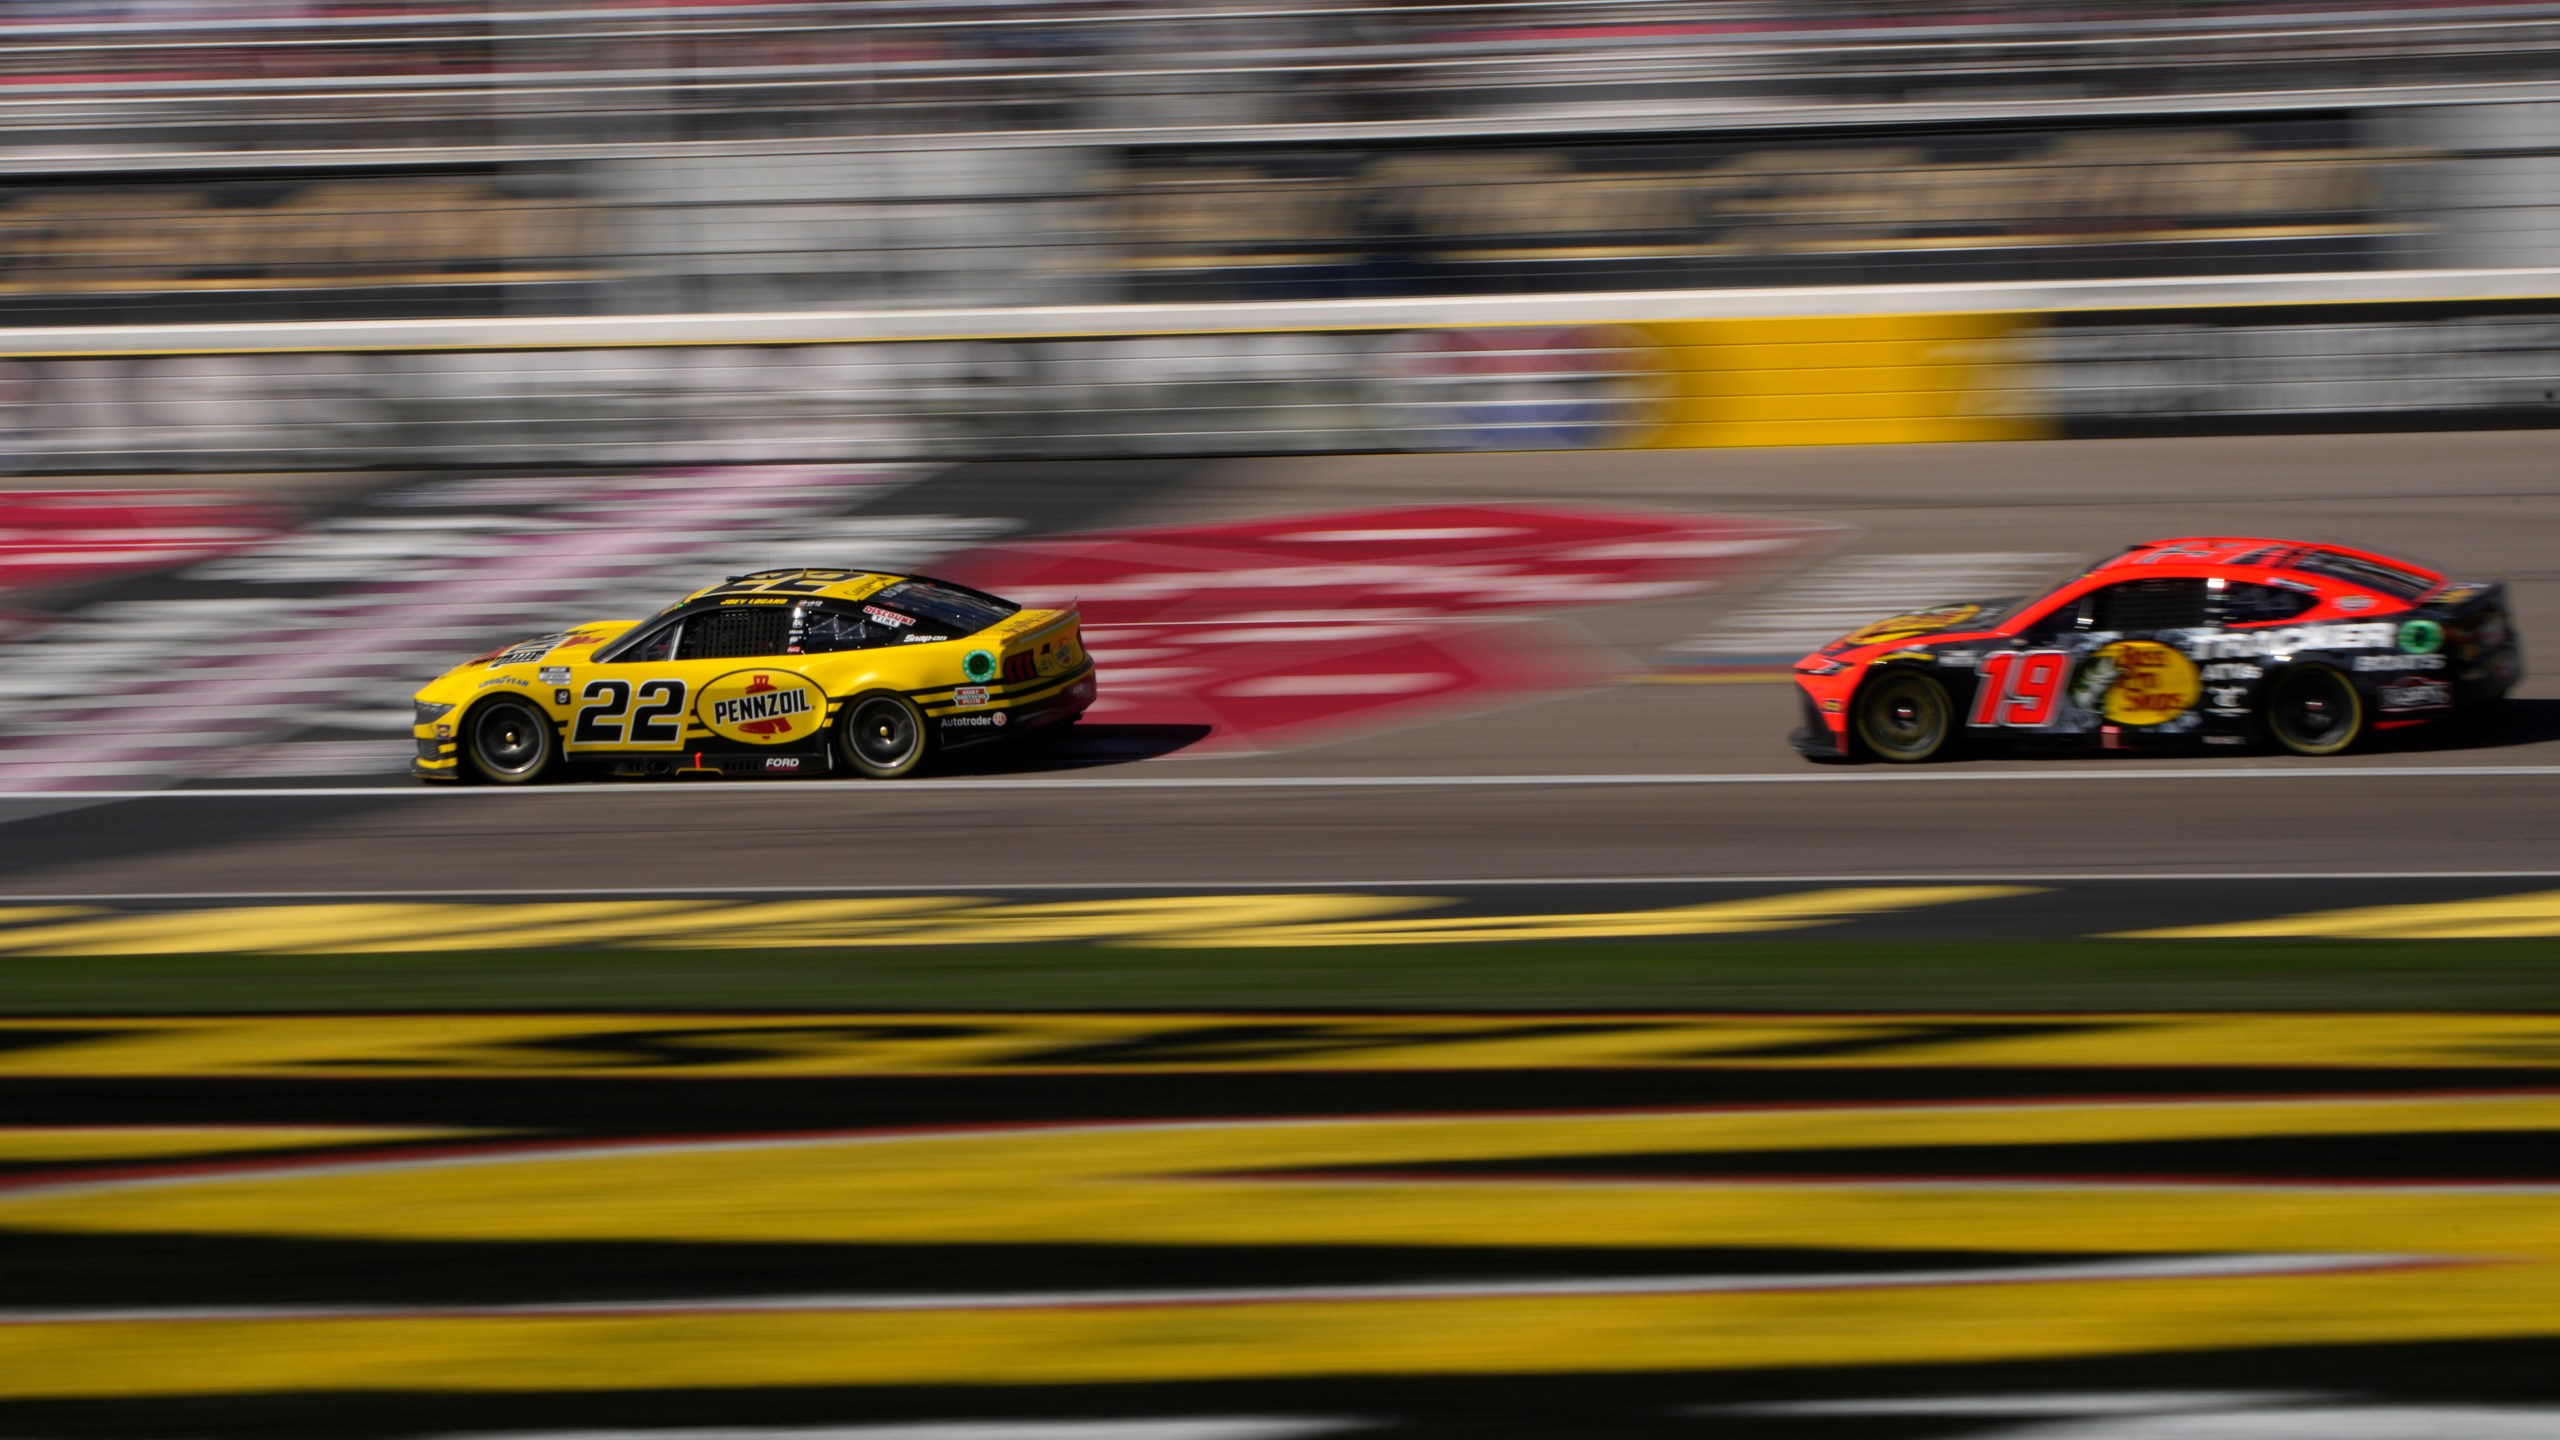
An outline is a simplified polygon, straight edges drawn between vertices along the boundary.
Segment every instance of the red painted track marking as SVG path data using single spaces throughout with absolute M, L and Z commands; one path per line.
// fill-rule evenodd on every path
M 1393 508 L 1065 537 L 992 546 L 943 564 L 954 576 L 1034 605 L 1080 604 L 1103 683 L 1094 718 L 1124 723 L 1208 725 L 1212 747 L 1269 747 L 1383 727 L 1445 710 L 1596 685 L 1615 669 L 1614 659 L 1578 632 L 1536 622 L 1569 610 L 1688 596 L 1729 583 L 1810 542 L 1820 531 L 1790 522 L 1636 510 L 1468 505 Z

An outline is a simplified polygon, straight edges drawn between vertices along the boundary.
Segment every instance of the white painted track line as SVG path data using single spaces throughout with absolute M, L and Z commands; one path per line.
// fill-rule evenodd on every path
M 2509 766 L 2089 767 L 2058 765 L 2048 769 L 1956 770 L 1890 770 L 1711 773 L 1618 773 L 1517 775 L 1453 775 L 1004 777 L 932 780 L 791 782 L 601 783 L 519 788 L 427 784 L 370 786 L 147 790 L 0 791 L 0 804 L 19 802 L 471 796 L 487 799 L 665 795 L 688 790 L 738 794 L 750 786 L 758 796 L 873 794 L 884 798 L 914 794 L 1043 791 L 1252 791 L 1396 789 L 1636 788 L 1661 786 L 2053 783 L 2131 781 L 2345 780 L 2491 778 L 2521 780 L 2560 778 L 2560 765 Z
M 0 1310 L 0 1327 L 98 1324 L 404 1320 L 527 1317 L 566 1319 L 669 1315 L 992 1311 L 1198 1307 L 1651 1295 L 1793 1293 L 2332 1274 L 2408 1268 L 2433 1263 L 2431 1256 L 2379 1253 L 2243 1253 L 1935 1270 L 1634 1275 L 1341 1285 L 986 1293 L 870 1293 L 397 1306 L 319 1305 Z M 2548 1193 L 2545 1187 L 2523 1186 L 2530 1193 Z M 1260 1182 L 1286 1186 L 1287 1178 Z

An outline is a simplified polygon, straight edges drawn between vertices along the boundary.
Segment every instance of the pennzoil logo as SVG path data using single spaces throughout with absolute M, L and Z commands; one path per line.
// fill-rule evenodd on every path
M 2145 726 L 2163 723 L 2193 710 L 2201 697 L 2201 679 L 2195 664 L 2179 651 L 2158 643 L 2127 640 L 2104 645 L 2084 662 L 2072 686 L 2072 701 L 2082 709 L 2098 711 L 2111 723 Z
M 825 704 L 823 694 L 803 677 L 783 671 L 744 671 L 722 677 L 706 688 L 699 713 L 713 732 L 727 738 L 757 744 L 783 743 L 806 738 L 822 726 Z

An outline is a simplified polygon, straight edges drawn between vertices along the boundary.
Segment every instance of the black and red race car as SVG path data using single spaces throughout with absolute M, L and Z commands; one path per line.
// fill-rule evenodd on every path
M 2137 543 L 2042 595 L 1940 605 L 1875 622 L 1824 646 L 1794 666 L 1805 722 L 1789 739 L 1807 757 L 1924 762 L 1968 741 L 2027 748 L 2165 749 L 2266 744 L 2307 757 L 2339 754 L 2370 733 L 2477 714 L 2501 701 L 2524 672 L 2503 583 L 2452 579 L 2434 569 L 2363 550 L 2270 538 L 2190 537 Z

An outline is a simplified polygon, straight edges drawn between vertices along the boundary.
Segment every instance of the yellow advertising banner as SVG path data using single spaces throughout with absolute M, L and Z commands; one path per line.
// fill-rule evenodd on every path
M 1668 383 L 1661 422 L 1647 440 L 1649 448 L 1957 442 L 2051 438 L 2031 369 L 2033 312 L 1733 319 L 1661 322 L 1640 327 L 1655 343 Z

